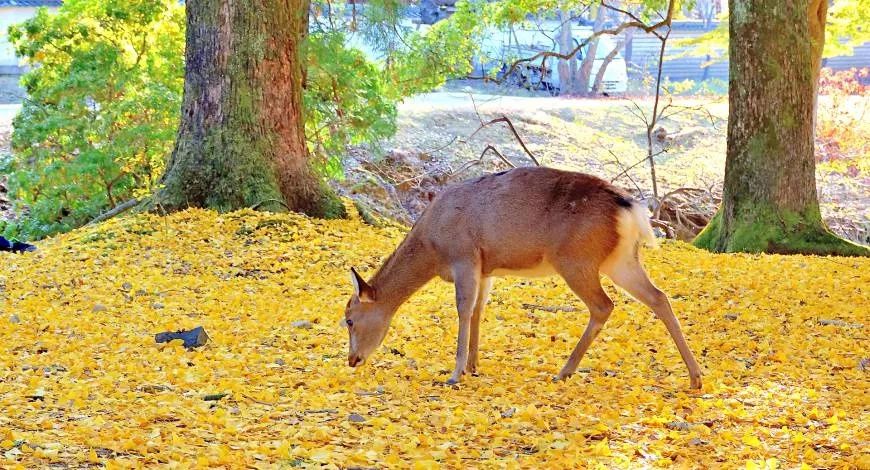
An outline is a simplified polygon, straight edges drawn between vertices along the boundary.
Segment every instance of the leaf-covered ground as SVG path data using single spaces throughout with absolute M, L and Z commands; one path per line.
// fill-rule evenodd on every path
M 607 285 L 618 307 L 583 362 L 581 372 L 566 383 L 550 382 L 586 326 L 587 312 L 559 280 L 499 280 L 484 320 L 480 377 L 467 379 L 457 388 L 443 386 L 453 360 L 456 325 L 451 286 L 435 280 L 400 310 L 383 348 L 363 367 L 354 371 L 346 365 L 346 333 L 338 324 L 350 290 L 347 268 L 354 264 L 369 276 L 403 236 L 399 228 L 373 228 L 358 221 L 317 221 L 298 216 L 242 212 L 224 215 L 193 210 L 163 218 L 149 215 L 118 219 L 45 241 L 38 252 L 25 255 L 0 254 L 0 467 L 156 466 L 177 462 L 179 467 L 367 467 L 538 468 L 545 467 L 870 468 L 868 405 L 870 260 L 780 256 L 712 255 L 675 242 L 645 253 L 651 275 L 670 296 L 706 375 L 703 391 L 689 392 L 687 373 L 665 329 L 647 309 Z M 209 332 L 212 341 L 195 351 L 154 342 L 154 333 L 201 325 Z

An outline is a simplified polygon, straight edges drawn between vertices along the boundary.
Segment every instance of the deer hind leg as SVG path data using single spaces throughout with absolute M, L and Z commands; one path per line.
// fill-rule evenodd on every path
M 701 370 L 682 333 L 679 321 L 674 314 L 667 296 L 651 282 L 639 261 L 636 257 L 631 256 L 603 268 L 603 272 L 617 285 L 625 290 L 632 296 L 652 309 L 657 318 L 663 322 L 676 345 L 689 372 L 691 387 L 695 389 L 701 389 Z
M 469 341 L 472 325 L 472 320 L 478 295 L 481 274 L 479 265 L 475 263 L 463 262 L 455 264 L 452 268 L 452 276 L 454 281 L 456 297 L 456 302 L 459 320 L 459 328 L 457 342 L 456 362 L 454 370 L 447 384 L 454 384 L 458 383 L 468 363 Z
M 590 312 L 590 320 L 583 334 L 562 369 L 555 378 L 555 380 L 563 380 L 570 376 L 576 371 L 581 360 L 591 344 L 603 327 L 614 308 L 613 303 L 601 287 L 599 275 L 596 269 L 590 269 L 583 267 L 560 269 L 559 272 L 572 290 L 586 305 Z
M 475 304 L 472 315 L 470 328 L 469 355 L 466 370 L 469 374 L 476 375 L 477 371 L 479 346 L 480 328 L 480 323 L 482 314 L 488 301 L 493 281 L 491 277 L 486 277 L 480 280 Z

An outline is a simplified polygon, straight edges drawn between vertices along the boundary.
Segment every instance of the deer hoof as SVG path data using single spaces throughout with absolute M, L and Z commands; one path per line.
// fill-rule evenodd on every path
M 446 381 L 446 384 L 449 385 L 457 385 L 459 382 L 459 380 L 460 379 L 451 377 L 451 378 Z
M 573 374 L 565 374 L 560 372 L 559 374 L 553 377 L 552 381 L 555 382 L 565 381 L 566 379 L 572 375 Z
M 701 375 L 692 375 L 690 378 L 691 385 L 691 389 L 700 390 L 702 387 Z

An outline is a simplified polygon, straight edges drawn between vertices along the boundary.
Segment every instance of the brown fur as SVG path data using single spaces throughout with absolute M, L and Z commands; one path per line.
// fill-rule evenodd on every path
M 638 260 L 637 247 L 642 240 L 652 238 L 648 221 L 631 197 L 602 179 L 589 175 L 546 168 L 522 168 L 485 176 L 451 186 L 435 198 L 404 240 L 369 283 L 355 277 L 356 292 L 348 306 L 345 316 L 352 322 L 349 364 L 360 364 L 382 341 L 394 312 L 413 293 L 435 276 L 454 282 L 460 321 L 456 368 L 450 382 L 456 382 L 464 371 L 476 372 L 480 316 L 487 299 L 492 277 L 503 274 L 532 275 L 560 274 L 590 309 L 591 323 L 559 377 L 569 376 L 613 309 L 613 303 L 600 287 L 599 272 L 605 273 L 633 295 L 648 305 L 665 321 L 690 371 L 693 386 L 700 386 L 700 371 L 683 338 L 665 295 L 649 282 Z

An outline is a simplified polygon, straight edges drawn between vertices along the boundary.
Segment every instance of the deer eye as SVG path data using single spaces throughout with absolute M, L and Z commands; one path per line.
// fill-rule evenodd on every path
M 352 326 L 353 326 L 353 321 L 349 318 L 345 320 L 345 322 L 349 327 Z

